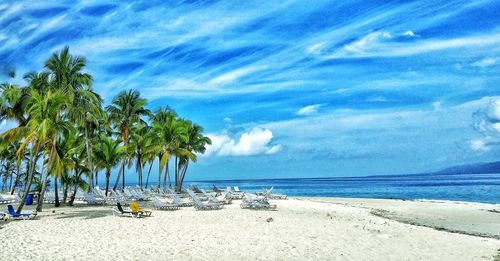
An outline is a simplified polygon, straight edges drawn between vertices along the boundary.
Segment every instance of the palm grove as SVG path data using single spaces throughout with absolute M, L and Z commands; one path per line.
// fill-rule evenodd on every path
M 0 135 L 0 167 L 3 190 L 8 186 L 12 195 L 16 187 L 23 186 L 23 194 L 17 211 L 22 210 L 28 194 L 34 191 L 38 193 L 37 212 L 42 210 L 44 195 L 50 183 L 55 188 L 56 206 L 62 201 L 72 205 L 78 188 L 90 189 L 97 184 L 98 178 L 104 172 L 106 195 L 110 192 L 110 184 L 113 170 L 117 170 L 113 190 L 125 188 L 126 169 L 135 168 L 138 184 L 141 188 L 149 186 L 153 164 L 157 162 L 157 188 L 166 189 L 172 187 L 180 191 L 190 163 L 196 162 L 198 153 L 204 153 L 207 145 L 211 143 L 210 139 L 204 136 L 202 127 L 178 116 L 174 111 L 167 107 L 161 107 L 153 112 L 146 108 L 147 100 L 141 97 L 137 90 L 121 91 L 112 101 L 110 105 L 103 107 L 103 100 L 92 88 L 93 77 L 85 71 L 86 61 L 84 57 L 71 55 L 67 46 L 59 52 L 55 53 L 46 61 L 42 72 L 32 72 L 25 75 L 26 87 L 8 83 L 1 84 L 0 116 L 5 120 L 16 123 L 16 127 L 7 130 Z M 58 198 L 58 189 L 63 190 L 63 199 Z M 10 77 L 15 77 L 15 73 L 10 73 Z

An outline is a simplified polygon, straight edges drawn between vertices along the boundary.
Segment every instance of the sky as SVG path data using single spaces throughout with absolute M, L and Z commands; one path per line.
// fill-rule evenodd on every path
M 149 100 L 149 109 L 167 105 L 175 109 L 179 115 L 202 125 L 213 143 L 189 170 L 188 180 L 300 177 L 327 177 L 381 175 L 427 172 L 454 165 L 500 160 L 500 14 L 500 1 L 300 1 L 146 1 L 108 1 L 1 1 L 0 6 L 0 81 L 8 81 L 7 73 L 14 69 L 18 74 L 11 82 L 23 84 L 22 75 L 32 70 L 40 71 L 49 55 L 69 45 L 71 54 L 86 56 L 88 62 L 87 71 L 94 76 L 94 89 L 99 92 L 107 104 L 121 90 L 136 89 Z M 11 123 L 4 121 L 0 128 L 7 129 Z

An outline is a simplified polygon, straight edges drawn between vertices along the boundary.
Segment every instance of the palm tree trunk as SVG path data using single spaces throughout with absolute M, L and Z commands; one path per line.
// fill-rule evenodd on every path
M 63 204 L 66 204 L 67 200 L 68 192 L 68 185 L 66 184 L 64 185 L 63 186 Z
M 153 164 L 153 162 L 151 162 L 148 172 L 146 181 L 145 188 L 147 189 L 149 183 L 149 179 L 151 171 Z
M 19 171 L 20 173 L 20 166 L 17 166 L 16 177 L 13 184 L 11 185 L 10 194 L 11 195 L 13 195 L 15 190 L 15 188 L 17 185 L 20 174 Z
M 98 172 L 99 170 L 97 166 L 95 169 L 95 186 L 98 186 Z
M 111 173 L 110 169 L 106 169 L 106 173 L 105 188 L 105 195 L 108 196 L 109 186 L 109 181 Z
M 40 193 L 38 197 L 38 200 L 36 210 L 37 212 L 41 212 L 43 207 L 44 196 L 46 191 L 49 175 L 48 171 L 44 171 L 43 164 L 45 161 L 45 156 L 43 156 L 42 161 L 42 188 Z
M 120 177 L 122 175 L 120 175 L 123 168 L 124 168 L 124 164 L 122 162 L 122 164 L 119 171 L 117 175 L 117 178 L 113 188 L 113 189 L 115 192 L 117 188 L 119 183 Z
M 37 159 L 38 149 L 38 145 L 36 144 L 30 151 L 30 161 L 28 173 L 25 187 L 25 191 L 19 204 L 17 211 L 20 214 L 23 208 L 27 197 L 29 193 L 30 188 L 32 184 Z
M 162 155 L 160 154 L 158 157 L 159 167 L 158 176 L 158 180 L 157 187 L 158 191 L 160 190 L 161 182 L 161 171 L 162 173 L 161 164 L 161 159 Z
M 88 128 L 86 125 L 85 130 L 86 141 L 87 157 L 87 162 L 89 171 L 93 170 L 92 165 L 92 149 L 89 134 Z M 90 180 L 89 193 L 94 186 L 93 179 L 93 175 L 89 175 Z
M 177 182 L 179 178 L 178 177 L 178 158 L 179 157 L 175 156 L 175 163 L 174 167 L 175 175 L 175 182 L 177 186 Z
M 170 181 L 170 178 L 168 168 L 169 166 L 168 161 L 165 166 L 165 173 L 163 177 L 163 186 L 165 191 L 167 191 L 167 176 L 169 181 Z
M 184 166 L 182 173 L 180 177 L 179 188 L 179 192 L 182 187 L 183 182 L 185 177 L 185 175 L 187 171 L 187 169 L 189 165 L 189 159 L 186 164 Z
M 55 199 L 55 207 L 59 207 L 60 205 L 58 191 L 58 179 L 56 176 L 54 179 L 54 183 Z
M 125 162 L 124 160 L 122 171 L 122 191 L 124 191 L 125 187 Z
M 70 201 L 68 203 L 69 206 L 73 206 L 77 191 L 78 187 L 75 183 L 74 187 L 73 192 L 70 198 Z M 83 172 L 78 173 L 78 172 L 75 168 L 75 176 L 77 176 L 77 179 L 75 180 L 79 180 L 82 173 Z

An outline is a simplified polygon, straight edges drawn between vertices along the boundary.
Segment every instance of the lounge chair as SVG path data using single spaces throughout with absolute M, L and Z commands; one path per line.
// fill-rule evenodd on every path
M 116 208 L 113 208 L 113 215 L 126 216 L 127 216 L 135 218 L 139 217 L 139 213 L 138 212 L 130 211 L 125 211 L 120 203 L 121 202 L 116 202 Z
M 153 207 L 158 210 L 177 210 L 181 207 L 179 205 L 175 204 L 168 204 L 163 202 L 157 197 L 153 197 L 152 199 Z
M 206 203 L 202 202 L 200 198 L 192 191 L 188 189 L 187 192 L 191 197 L 192 198 L 194 203 L 194 208 L 195 206 L 196 210 L 214 210 L 221 209 L 223 208 L 223 204 L 219 203 L 215 203 L 209 202 Z
M 240 191 L 238 186 L 234 186 L 234 191 L 238 193 L 242 193 L 242 191 Z
M 132 212 L 136 212 L 143 216 L 151 216 L 152 212 L 152 211 L 147 210 L 143 210 L 136 201 L 132 201 L 129 205 Z
M 10 196 L 4 196 L 0 195 L 0 204 L 5 204 L 12 203 L 16 202 L 17 197 L 13 197 L 9 195 Z
M 173 193 L 167 194 L 173 201 L 173 202 L 179 206 L 184 207 L 193 206 L 194 204 L 194 202 L 190 201 L 187 202 L 182 200 L 175 192 L 171 192 Z
M 37 213 L 28 214 L 24 214 L 18 213 L 14 210 L 13 206 L 9 204 L 7 207 L 8 208 L 8 212 L 11 217 L 15 219 L 25 219 L 23 220 L 29 219 L 33 219 L 36 217 Z
M 92 193 L 88 193 L 84 196 L 84 200 L 88 203 L 86 204 L 93 205 L 102 205 L 106 203 L 106 200 L 102 199 L 97 199 Z
M 274 194 L 273 192 L 273 188 L 275 187 L 271 187 L 269 190 L 265 189 L 264 188 L 262 192 L 259 192 L 256 194 L 265 196 L 270 199 L 278 199 L 285 200 L 287 199 L 287 195 L 281 194 Z
M 267 197 L 263 196 L 258 196 L 253 194 L 247 193 L 245 193 L 242 203 L 240 205 L 241 208 L 246 209 L 259 209 L 274 210 L 278 207 L 274 204 L 270 204 L 268 201 Z
M 204 189 L 201 189 L 202 193 L 207 197 L 209 202 L 211 203 L 224 204 L 230 204 L 232 201 L 232 199 L 226 199 L 226 198 L 222 201 L 218 199 L 211 194 L 207 193 Z
M 56 202 L 54 192 L 49 191 L 47 192 L 46 192 L 43 199 L 44 201 L 44 203 L 54 203 Z
M 231 189 L 231 187 L 227 187 L 226 189 L 226 193 L 225 198 L 236 199 L 242 199 L 244 194 L 241 192 L 233 192 Z

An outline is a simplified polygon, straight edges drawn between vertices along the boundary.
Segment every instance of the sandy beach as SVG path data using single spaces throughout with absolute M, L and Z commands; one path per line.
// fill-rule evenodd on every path
M 451 227 L 458 226 L 465 230 L 469 228 L 486 226 L 493 236 L 499 233 L 499 224 L 489 224 L 490 214 L 497 218 L 500 214 L 488 211 L 498 209 L 496 205 L 469 203 L 439 202 L 416 202 L 392 200 L 317 198 L 296 198 L 272 201 L 278 205 L 278 211 L 260 211 L 241 209 L 238 200 L 218 211 L 196 211 L 191 206 L 175 211 L 153 211 L 152 217 L 138 219 L 113 216 L 111 206 L 87 206 L 82 204 L 72 208 L 66 207 L 54 208 L 46 204 L 45 211 L 32 221 L 13 221 L 3 225 L 0 234 L 1 249 L 0 260 L 165 260 L 170 259 L 193 260 L 408 260 L 494 260 L 500 245 L 499 239 L 454 233 L 422 226 L 408 224 L 411 216 L 416 220 L 424 220 L 418 213 L 426 217 L 423 225 L 431 226 L 430 220 L 441 221 L 440 227 L 450 219 Z M 394 219 L 405 217 L 407 222 L 400 222 L 373 213 L 375 209 L 388 211 Z M 459 211 L 446 211 L 458 207 Z M 421 212 L 424 208 L 432 211 Z M 460 222 L 470 224 L 462 226 Z

